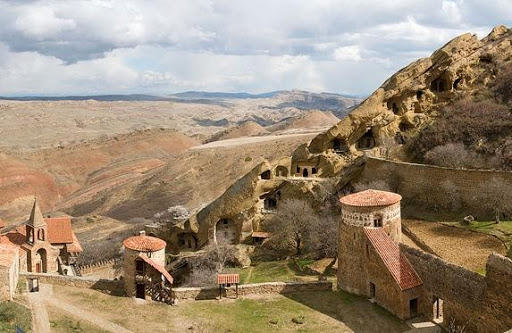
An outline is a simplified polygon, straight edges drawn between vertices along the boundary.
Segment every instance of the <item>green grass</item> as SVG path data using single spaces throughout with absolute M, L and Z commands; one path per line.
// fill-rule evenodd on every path
M 480 232 L 495 236 L 502 240 L 508 247 L 512 246 L 512 221 L 502 221 L 497 224 L 493 221 L 474 221 L 469 225 L 462 225 L 459 223 L 449 223 L 455 225 L 462 228 Z
M 117 323 L 134 332 L 286 332 L 384 332 L 403 332 L 410 329 L 397 318 L 376 308 L 365 298 L 342 292 L 324 291 L 304 292 L 281 295 L 267 295 L 248 298 L 195 301 L 181 301 L 175 307 L 155 302 L 138 302 L 126 297 L 113 297 L 93 290 L 83 289 L 79 290 L 73 287 L 55 286 L 54 295 L 101 318 Z M 70 332 L 77 327 L 77 320 L 73 318 L 69 320 L 56 318 L 49 308 L 55 332 Z M 85 330 L 85 322 L 81 322 L 80 327 Z
M 17 325 L 23 329 L 27 332 L 30 332 L 31 324 L 31 313 L 29 309 L 17 303 L 13 302 L 4 302 L 0 304 L 0 332 L 14 332 L 14 326 Z
M 236 273 L 240 274 L 240 280 L 242 284 L 271 282 L 289 282 L 297 280 L 300 274 L 290 269 L 289 265 L 293 264 L 292 260 L 288 261 L 280 261 L 260 262 L 256 262 L 251 265 L 251 267 L 242 269 L 240 268 L 232 268 L 226 269 L 226 273 Z

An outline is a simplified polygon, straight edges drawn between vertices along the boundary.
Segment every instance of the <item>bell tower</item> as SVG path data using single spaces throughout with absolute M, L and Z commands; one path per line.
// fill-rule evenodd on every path
M 39 242 L 47 242 L 47 236 L 48 238 L 47 229 L 47 225 L 44 219 L 39 206 L 38 202 L 37 197 L 35 197 L 33 206 L 30 217 L 26 225 L 26 242 L 32 245 Z

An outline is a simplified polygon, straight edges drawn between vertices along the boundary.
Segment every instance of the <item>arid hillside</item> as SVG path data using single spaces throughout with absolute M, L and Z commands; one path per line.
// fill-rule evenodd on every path
M 151 216 L 160 210 L 170 206 L 180 204 L 194 210 L 212 200 L 236 180 L 265 158 L 290 154 L 299 145 L 339 120 L 329 111 L 309 111 L 306 106 L 338 107 L 338 112 L 346 112 L 358 100 L 335 95 L 313 94 L 296 91 L 290 93 L 282 92 L 260 98 L 224 98 L 200 99 L 194 98 L 150 101 L 106 101 L 84 100 L 30 101 L 0 101 L 0 145 L 2 149 L 0 156 L 0 212 L 2 219 L 9 223 L 20 222 L 27 215 L 34 195 L 39 196 L 44 212 L 61 210 L 77 216 L 92 213 L 128 219 Z M 188 150 L 201 145 L 201 141 L 215 142 L 199 150 Z

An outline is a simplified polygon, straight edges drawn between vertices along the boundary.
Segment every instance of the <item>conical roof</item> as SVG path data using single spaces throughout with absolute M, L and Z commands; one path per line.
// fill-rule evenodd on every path
M 27 224 L 37 227 L 46 225 L 38 203 L 37 198 L 36 199 L 35 197 L 33 206 L 30 217 Z

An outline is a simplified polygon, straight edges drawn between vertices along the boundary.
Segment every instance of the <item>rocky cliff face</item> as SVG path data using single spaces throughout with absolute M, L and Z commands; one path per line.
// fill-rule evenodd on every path
M 390 149 L 399 150 L 408 138 L 437 116 L 439 110 L 454 100 L 475 94 L 490 85 L 498 70 L 511 61 L 512 51 L 512 31 L 503 26 L 498 26 L 486 37 L 480 41 L 475 35 L 467 33 L 452 40 L 427 58 L 420 59 L 400 70 L 390 78 L 347 117 L 329 130 L 313 139 L 309 145 L 303 147 L 295 152 L 293 164 L 311 160 L 318 166 L 319 176 L 328 177 L 338 173 L 346 166 L 362 155 L 364 150 L 370 150 L 379 155 Z
M 300 146 L 293 154 L 291 160 L 261 164 L 228 189 L 223 195 L 190 219 L 198 226 L 198 234 L 201 245 L 211 240 L 217 221 L 224 219 L 233 219 L 238 227 L 241 242 L 259 227 L 259 223 L 254 223 L 264 218 L 256 207 L 261 206 L 263 198 L 285 185 L 289 197 L 315 198 L 315 192 L 322 188 L 322 179 L 329 178 L 337 179 L 339 189 L 356 177 L 361 169 L 362 159 L 366 151 L 378 156 L 392 152 L 399 155 L 403 152 L 403 145 L 424 126 L 437 117 L 440 109 L 457 99 L 473 95 L 490 86 L 498 70 L 512 60 L 512 30 L 498 25 L 488 36 L 481 40 L 469 33 L 455 38 L 427 58 L 420 59 L 402 69 L 387 80 L 369 97 L 345 118 L 326 132 L 314 138 L 310 143 Z M 286 169 L 286 177 L 279 176 L 278 167 Z M 269 171 L 270 179 L 262 179 L 265 171 Z

